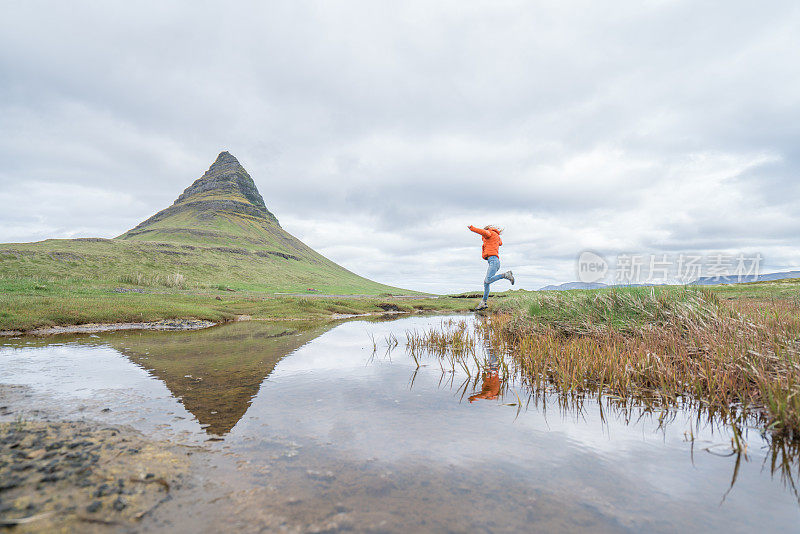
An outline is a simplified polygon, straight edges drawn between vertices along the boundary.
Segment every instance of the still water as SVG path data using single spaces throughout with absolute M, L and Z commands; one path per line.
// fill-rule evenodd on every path
M 323 325 L 251 322 L 230 324 L 196 332 L 121 332 L 88 336 L 0 341 L 0 383 L 28 386 L 30 394 L 22 416 L 93 420 L 130 425 L 149 436 L 192 447 L 198 454 L 196 478 L 144 522 L 141 528 L 168 531 L 398 531 L 493 532 L 548 531 L 593 532 L 673 532 L 686 529 L 732 532 L 797 532 L 800 516 L 797 496 L 784 471 L 771 469 L 770 449 L 757 430 L 746 431 L 747 455 L 732 452 L 730 435 L 725 427 L 698 423 L 697 414 L 688 411 L 672 414 L 666 424 L 655 414 L 618 410 L 589 399 L 580 410 L 560 407 L 556 398 L 528 404 L 529 391 L 515 379 L 502 380 L 493 370 L 489 348 L 477 349 L 486 366 L 480 370 L 448 369 L 432 357 L 420 359 L 420 368 L 402 347 L 406 331 L 439 326 L 443 317 L 415 317 L 382 322 L 354 321 Z M 385 341 L 393 334 L 402 342 L 390 351 Z

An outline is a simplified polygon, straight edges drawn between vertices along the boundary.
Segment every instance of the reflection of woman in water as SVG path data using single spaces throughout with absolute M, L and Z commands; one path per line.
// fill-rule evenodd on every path
M 468 398 L 470 403 L 478 399 L 482 399 L 493 400 L 498 398 L 500 390 L 499 365 L 498 361 L 493 352 L 489 341 L 488 334 L 486 334 L 484 344 L 488 353 L 488 361 L 484 371 L 482 389 L 480 393 L 476 393 Z

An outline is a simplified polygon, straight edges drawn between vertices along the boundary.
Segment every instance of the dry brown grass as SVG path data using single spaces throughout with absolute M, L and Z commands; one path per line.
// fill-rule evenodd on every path
M 577 401 L 591 395 L 665 408 L 690 407 L 726 422 L 746 421 L 789 441 L 800 438 L 800 310 L 796 300 L 722 301 L 712 292 L 700 288 L 658 291 L 648 289 L 576 295 L 536 295 L 510 303 L 488 320 L 476 323 L 476 332 L 472 335 L 465 321 L 453 322 L 425 332 L 407 333 L 407 347 L 413 355 L 423 349 L 448 362 L 450 367 L 467 369 L 466 362 L 476 361 L 475 346 L 479 339 L 493 347 L 497 355 L 513 364 L 514 370 L 529 387 L 534 397 L 550 391 Z
M 484 326 L 494 345 L 513 355 L 520 372 L 535 390 L 549 386 L 566 393 L 612 394 L 624 398 L 647 399 L 667 406 L 690 403 L 726 417 L 755 416 L 770 429 L 788 436 L 800 436 L 800 316 L 795 303 L 787 301 L 727 304 L 708 291 L 696 290 L 688 298 L 670 299 L 664 294 L 647 296 L 636 303 L 642 309 L 655 308 L 659 310 L 651 322 L 623 329 L 607 324 L 584 323 L 570 330 L 562 324 L 549 324 L 522 314 L 505 313 L 496 315 Z

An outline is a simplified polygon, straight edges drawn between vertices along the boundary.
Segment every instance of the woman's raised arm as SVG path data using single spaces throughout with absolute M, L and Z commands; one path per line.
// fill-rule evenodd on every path
M 491 237 L 491 233 L 487 230 L 469 225 L 468 228 L 472 231 L 481 235 L 486 238 L 487 238 Z

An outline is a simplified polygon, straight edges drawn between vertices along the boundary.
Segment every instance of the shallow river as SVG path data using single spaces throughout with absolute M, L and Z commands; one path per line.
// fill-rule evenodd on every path
M 422 357 L 420 369 L 402 347 L 406 331 L 440 325 L 443 317 L 418 317 L 379 322 L 353 321 L 321 326 L 252 322 L 230 324 L 196 332 L 136 332 L 0 341 L 0 383 L 29 386 L 32 394 L 24 417 L 37 418 L 37 410 L 66 419 L 88 419 L 133 426 L 148 436 L 198 448 L 197 477 L 142 525 L 143 529 L 174 531 L 240 530 L 518 532 L 522 531 L 671 532 L 688 529 L 719 532 L 797 531 L 800 515 L 797 496 L 781 471 L 770 470 L 770 449 L 756 430 L 746 431 L 747 456 L 734 454 L 727 429 L 697 423 L 696 413 L 680 412 L 660 426 L 658 415 L 619 411 L 590 399 L 580 412 L 560 409 L 555 398 L 527 404 L 528 391 L 513 379 L 498 385 L 490 375 L 442 368 L 434 357 Z M 385 341 L 391 333 L 402 342 L 389 352 Z

